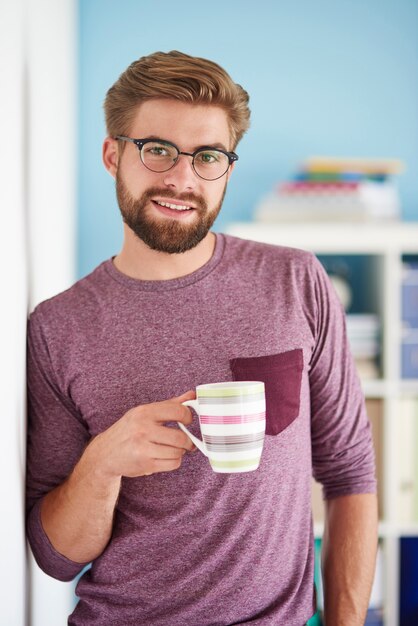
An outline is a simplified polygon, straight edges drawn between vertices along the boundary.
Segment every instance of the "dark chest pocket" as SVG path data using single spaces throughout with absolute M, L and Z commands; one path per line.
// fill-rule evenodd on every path
M 229 361 L 234 380 L 257 380 L 265 382 L 266 400 L 266 435 L 277 435 L 290 425 L 299 416 L 300 406 L 300 397 L 303 363 L 303 349 L 294 350 L 272 355 L 247 358 L 236 358 Z

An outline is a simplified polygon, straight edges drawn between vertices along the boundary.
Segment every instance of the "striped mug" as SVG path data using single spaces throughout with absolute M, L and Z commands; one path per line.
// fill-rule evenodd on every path
M 223 473 L 234 473 L 252 471 L 257 469 L 259 465 L 265 436 L 265 390 L 263 382 L 253 381 L 234 381 L 199 385 L 196 390 L 197 399 L 183 402 L 186 406 L 192 407 L 198 414 L 203 441 L 194 436 L 183 424 L 178 423 L 179 427 L 187 434 L 199 450 L 208 458 L 213 471 Z

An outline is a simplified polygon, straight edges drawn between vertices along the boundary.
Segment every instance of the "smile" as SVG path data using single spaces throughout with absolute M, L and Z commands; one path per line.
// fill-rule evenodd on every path
M 165 207 L 174 210 L 180 211 L 184 211 L 191 210 L 193 207 L 188 206 L 184 205 L 174 204 L 166 202 L 154 200 L 155 203 L 163 207 Z

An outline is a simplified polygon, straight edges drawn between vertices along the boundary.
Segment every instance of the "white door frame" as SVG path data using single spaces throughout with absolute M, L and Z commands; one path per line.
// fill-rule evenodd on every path
M 0 379 L 2 406 L 0 422 L 0 556 L 0 603 L 4 623 L 10 626 L 64 626 L 74 603 L 73 584 L 58 582 L 42 573 L 29 555 L 29 573 L 24 535 L 24 488 L 26 421 L 25 408 L 25 334 L 27 313 L 40 301 L 68 287 L 75 279 L 76 151 L 76 122 L 77 0 L 0 0 L 0 53 L 1 73 L 0 118 L 2 122 L 2 149 L 0 153 L 0 169 L 2 180 L 0 188 L 0 264 L 2 294 L 2 305 L 0 309 Z

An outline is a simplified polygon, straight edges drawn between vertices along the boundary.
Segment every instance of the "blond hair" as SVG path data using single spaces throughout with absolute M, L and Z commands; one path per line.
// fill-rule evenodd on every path
M 233 149 L 234 149 L 250 125 L 249 95 L 239 84 L 234 83 L 226 71 L 216 63 L 206 59 L 195 57 L 176 51 L 166 53 L 157 52 L 134 61 L 120 76 L 107 93 L 104 104 L 107 133 L 112 136 L 128 134 L 139 105 L 144 101 L 157 98 L 174 99 L 194 104 L 209 104 L 219 106 L 227 113 Z

